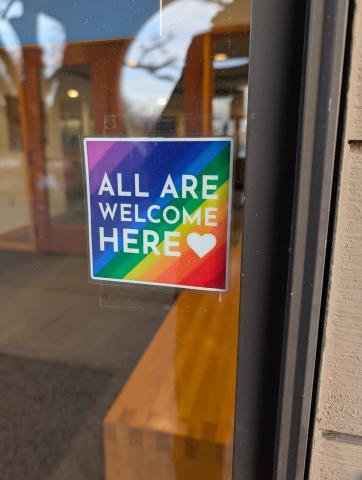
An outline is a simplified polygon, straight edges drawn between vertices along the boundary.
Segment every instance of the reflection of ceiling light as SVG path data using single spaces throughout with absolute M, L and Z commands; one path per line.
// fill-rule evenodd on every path
M 158 98 L 156 102 L 158 106 L 165 106 L 167 103 L 167 99 L 162 97 Z
M 214 60 L 213 65 L 214 68 L 217 69 L 224 70 L 224 69 L 241 67 L 245 66 L 249 64 L 249 60 L 248 57 L 232 57 L 234 58 L 229 58 L 223 61 Z
M 133 68 L 139 67 L 138 66 L 138 62 L 135 60 L 129 59 L 131 60 L 127 60 L 127 66 Z
M 71 98 L 78 98 L 79 96 L 79 91 L 75 89 L 69 89 L 67 92 L 68 97 Z
M 225 61 L 228 57 L 229 56 L 225 53 L 218 53 L 214 55 L 214 60 L 217 61 L 221 61 L 219 62 Z

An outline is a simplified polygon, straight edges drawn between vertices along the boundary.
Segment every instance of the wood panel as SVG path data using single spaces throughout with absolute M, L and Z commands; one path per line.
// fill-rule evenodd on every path
M 42 66 L 40 49 L 36 47 L 24 48 L 24 80 L 21 86 L 22 122 L 24 128 L 25 146 L 29 168 L 30 199 L 33 223 L 33 236 L 36 249 L 43 251 L 65 252 L 82 254 L 86 252 L 86 237 L 84 225 L 56 225 L 51 217 L 48 192 L 46 185 L 46 159 L 45 152 L 43 106 L 41 91 L 41 70 Z M 120 67 L 129 41 L 67 46 L 62 65 L 89 65 L 91 69 L 91 75 L 93 106 L 96 133 L 103 134 L 106 116 L 113 115 L 117 116 L 117 134 L 122 132 L 121 118 L 119 84 Z
M 113 133 L 119 134 L 124 133 L 120 93 L 120 77 L 121 67 L 129 42 L 123 41 L 121 42 L 105 46 L 99 45 L 94 46 L 92 50 L 92 81 L 93 103 L 95 126 L 95 133 L 101 135 L 105 133 L 104 130 L 106 125 L 107 117 L 112 116 L 116 116 L 116 129 Z
M 104 433 L 107 480 L 141 480 L 145 479 L 172 480 L 224 480 L 231 478 L 231 448 L 234 412 L 240 268 L 240 245 L 233 246 L 232 257 L 231 287 L 227 294 L 204 292 L 185 292 L 180 295 L 122 391 L 105 418 Z
M 35 248 L 41 250 L 45 249 L 49 233 L 50 223 L 48 191 L 45 184 L 46 172 L 44 144 L 44 123 L 40 85 L 40 77 L 41 53 L 39 49 L 24 49 L 23 56 L 23 62 L 24 74 L 20 94 L 22 109 L 22 116 L 24 143 L 27 158 L 29 177 L 31 212 L 34 229 L 34 236 Z
M 184 73 L 184 105 L 186 128 L 187 135 L 207 135 L 211 133 L 212 110 L 212 86 L 213 82 L 212 59 L 212 43 L 210 34 L 206 34 L 194 38 L 187 55 Z

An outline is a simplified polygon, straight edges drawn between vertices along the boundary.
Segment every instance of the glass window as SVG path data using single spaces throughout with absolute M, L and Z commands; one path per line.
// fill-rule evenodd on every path
M 63 2 L 61 10 L 54 2 L 6 0 L 0 2 L 0 128 L 0 265 L 1 326 L 0 349 L 0 436 L 1 440 L 0 477 L 9 479 L 60 480 L 64 479 L 91 480 L 231 480 L 231 474 L 239 299 L 247 93 L 250 0 L 219 1 L 191 0 L 164 1 L 160 12 L 158 2 L 105 2 Z M 208 137 L 229 136 L 234 138 L 234 175 L 232 187 L 232 219 L 228 292 L 213 292 L 127 284 L 109 285 L 90 283 L 86 231 L 86 197 L 81 147 L 83 135 L 130 137 Z

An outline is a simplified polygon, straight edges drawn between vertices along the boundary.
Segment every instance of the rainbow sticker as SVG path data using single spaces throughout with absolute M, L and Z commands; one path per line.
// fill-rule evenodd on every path
M 226 291 L 228 281 L 228 259 L 230 235 L 232 159 L 232 139 L 225 138 L 85 138 L 83 142 L 86 178 L 88 217 L 88 231 L 91 278 L 98 281 L 136 283 L 208 290 Z

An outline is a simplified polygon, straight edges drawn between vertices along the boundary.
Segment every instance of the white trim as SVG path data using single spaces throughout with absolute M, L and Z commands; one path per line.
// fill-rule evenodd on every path
M 121 283 L 132 284 L 146 285 L 164 287 L 170 287 L 182 289 L 203 290 L 203 291 L 226 292 L 227 290 L 227 280 L 226 283 L 226 288 L 224 289 L 215 288 L 201 287 L 185 285 L 175 284 L 162 283 L 133 280 L 119 279 L 115 279 L 103 277 L 95 277 L 90 274 L 90 278 L 98 283 L 102 283 L 103 279 L 105 283 L 107 282 L 117 284 Z M 228 271 L 228 265 L 227 268 Z
M 229 141 L 233 145 L 233 138 L 228 136 L 218 137 L 155 137 L 114 137 L 92 136 L 85 136 L 83 138 L 84 146 L 87 141 L 95 141 L 133 142 L 139 141 L 152 142 L 169 142 L 202 141 Z
M 159 0 L 159 6 L 160 12 L 159 10 L 160 24 L 160 30 L 159 34 L 161 38 L 163 35 L 163 0 Z

